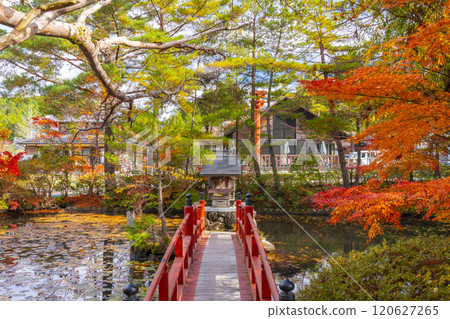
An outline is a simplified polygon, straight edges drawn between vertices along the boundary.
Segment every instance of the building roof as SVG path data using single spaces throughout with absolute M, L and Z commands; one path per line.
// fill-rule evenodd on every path
M 93 143 L 93 139 L 89 139 L 84 137 L 79 138 L 79 137 L 74 141 L 72 143 L 72 136 L 66 135 L 65 136 L 55 137 L 46 137 L 42 138 L 38 137 L 27 139 L 20 140 L 16 142 L 17 144 L 22 145 L 38 144 L 42 145 L 53 144 L 91 144 Z M 99 146 L 104 144 L 103 139 L 99 139 L 98 144 L 99 142 Z
M 204 164 L 201 169 L 201 176 L 237 176 L 241 175 L 241 161 L 239 156 L 235 154 L 231 154 L 226 152 L 221 152 L 217 151 L 216 156 L 212 163 Z

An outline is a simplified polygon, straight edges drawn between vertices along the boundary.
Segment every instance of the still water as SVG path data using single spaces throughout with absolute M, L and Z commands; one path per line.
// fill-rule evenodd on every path
M 14 216 L 8 215 L 0 215 L 0 300 L 122 300 L 122 289 L 131 279 L 140 286 L 140 295 L 142 299 L 158 265 L 154 262 L 141 263 L 129 261 L 129 243 L 125 236 L 124 227 L 127 219 L 121 214 L 69 213 L 63 211 L 55 214 Z M 313 217 L 295 217 L 306 232 L 288 218 L 278 216 L 274 217 L 257 216 L 258 226 L 264 235 L 275 246 L 276 250 L 268 254 L 277 282 L 287 277 L 294 280 L 298 287 L 307 284 L 326 255 L 325 251 L 330 254 L 367 249 L 367 238 L 358 226 L 318 226 L 325 222 L 325 218 Z M 430 229 L 418 223 L 407 224 L 401 236 L 415 236 Z M 173 233 L 180 222 L 180 218 L 168 218 L 169 232 Z M 390 240 L 399 235 L 390 230 L 384 237 Z M 449 229 L 442 227 L 434 231 L 449 234 Z M 318 242 L 323 249 L 308 236 L 306 231 Z M 380 242 L 380 238 L 371 242 L 370 245 Z
M 156 262 L 138 263 L 129 261 L 129 242 L 125 236 L 126 217 L 121 214 L 70 213 L 63 212 L 38 216 L 30 215 L 16 217 L 9 215 L 0 215 L 0 300 L 123 300 L 122 289 L 131 279 L 141 287 L 139 296 L 143 296 L 157 266 Z M 169 230 L 173 231 L 177 227 L 171 226 Z

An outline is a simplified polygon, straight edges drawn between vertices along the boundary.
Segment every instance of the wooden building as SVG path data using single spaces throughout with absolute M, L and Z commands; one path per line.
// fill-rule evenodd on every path
M 87 163 L 91 165 L 95 162 L 95 164 L 104 164 L 104 139 L 103 129 L 99 129 L 95 131 L 89 131 L 78 134 L 74 141 L 75 127 L 80 128 L 90 126 L 95 126 L 92 120 L 86 119 L 65 118 L 61 120 L 51 116 L 45 116 L 50 120 L 57 123 L 57 127 L 49 126 L 42 127 L 46 132 L 42 132 L 35 137 L 16 140 L 15 144 L 21 146 L 26 153 L 24 159 L 28 159 L 39 154 L 42 148 L 50 146 L 67 146 L 66 151 L 73 155 L 77 155 L 83 157 Z M 58 134 L 49 134 L 52 131 Z
M 318 155 L 319 168 L 324 169 L 330 169 L 339 165 L 338 155 L 335 143 L 331 137 L 327 138 L 313 138 L 304 128 L 302 124 L 306 120 L 311 120 L 319 116 L 304 108 L 296 108 L 296 112 L 280 111 L 271 110 L 270 112 L 261 111 L 261 117 L 260 121 L 261 131 L 260 165 L 263 170 L 271 168 L 270 151 L 267 139 L 267 121 L 270 121 L 271 134 L 271 142 L 275 156 L 277 168 L 281 170 L 289 170 L 291 165 L 295 163 L 300 154 L 311 154 Z M 228 138 L 240 141 L 244 139 L 250 140 L 250 126 L 245 126 L 239 127 L 237 131 L 233 124 L 224 130 L 224 136 Z M 343 140 L 349 137 L 349 133 L 339 132 Z

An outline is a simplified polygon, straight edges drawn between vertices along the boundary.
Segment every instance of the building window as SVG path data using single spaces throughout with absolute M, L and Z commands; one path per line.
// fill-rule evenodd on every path
M 276 139 L 296 139 L 296 119 L 291 119 L 287 118 L 283 119 L 277 116 L 273 116 L 273 138 Z

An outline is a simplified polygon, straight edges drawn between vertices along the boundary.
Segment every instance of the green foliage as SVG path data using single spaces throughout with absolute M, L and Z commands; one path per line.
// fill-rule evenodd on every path
M 316 156 L 308 154 L 300 154 L 300 156 L 303 156 L 303 160 L 301 164 L 293 164 L 290 168 L 290 172 L 293 176 L 292 177 L 301 185 L 307 185 L 313 187 L 314 185 L 322 187 L 322 186 L 335 185 L 337 186 L 341 184 L 341 176 L 339 171 L 333 170 L 323 162 L 320 156 Z
M 225 83 L 219 82 L 215 88 L 204 92 L 198 102 L 199 110 L 203 116 L 203 120 L 205 124 L 214 125 L 221 125 L 224 121 L 242 118 L 249 111 L 246 99 L 248 98 L 248 91 L 238 87 L 233 83 Z
M 8 205 L 7 203 L 3 197 L 0 197 L 0 213 L 6 211 L 8 209 Z
M 70 182 L 69 179 L 70 175 L 69 172 L 74 171 L 76 167 L 76 162 L 68 155 L 68 150 L 54 145 L 52 145 L 41 148 L 39 156 L 34 156 L 32 159 L 20 162 L 19 166 L 21 173 L 17 184 L 25 189 L 31 190 L 36 196 L 51 196 L 53 191 L 62 191 L 67 193 L 67 188 Z
M 123 188 L 119 188 L 114 191 L 106 193 L 106 195 L 103 200 L 102 205 L 109 208 L 116 209 L 120 208 L 121 209 L 132 209 L 134 202 L 134 200 L 129 197 L 127 193 L 128 193 L 127 189 Z
M 399 240 L 393 245 L 382 244 L 375 246 L 364 252 L 353 252 L 347 257 L 340 256 L 335 258 L 339 265 L 329 260 L 325 266 L 320 270 L 316 278 L 312 280 L 311 285 L 299 292 L 297 300 L 371 300 L 367 293 L 371 295 L 375 300 L 383 301 L 392 300 L 450 300 L 450 265 L 449 261 L 450 255 L 450 238 L 433 235 Z
M 125 230 L 127 231 L 127 238 L 132 242 L 132 246 L 140 250 L 147 251 L 152 250 L 157 248 L 156 237 L 149 232 L 152 228 L 156 221 L 155 215 L 142 215 L 139 219 L 134 222 L 133 226 L 125 226 Z
M 12 131 L 10 138 L 12 140 L 16 137 L 31 137 L 26 135 L 24 131 L 31 130 L 33 125 L 32 120 L 29 115 L 36 116 L 40 116 L 42 113 L 42 98 L 38 97 L 30 98 L 25 98 L 18 97 L 14 98 L 0 98 L 0 125 L 6 127 Z
M 272 174 L 264 174 L 258 179 L 257 184 L 251 175 L 243 175 L 238 179 L 237 190 L 241 192 L 243 201 L 245 198 L 245 193 L 252 193 L 253 204 L 257 212 L 281 211 L 282 209 L 278 207 L 270 197 L 272 197 L 283 209 L 289 212 L 296 212 L 308 210 L 312 208 L 312 206 L 309 198 L 314 192 L 313 188 L 302 185 L 299 180 L 293 178 L 292 174 L 280 174 L 280 188 L 275 188 L 274 182 Z M 262 189 L 258 185 L 264 185 L 264 189 L 268 190 L 270 196 Z

